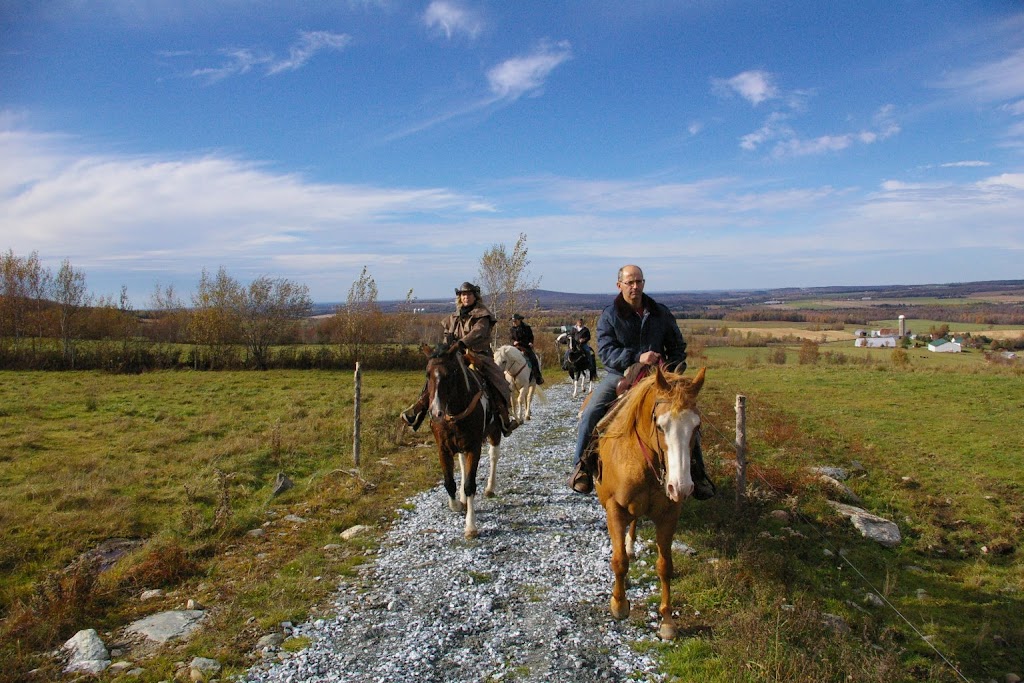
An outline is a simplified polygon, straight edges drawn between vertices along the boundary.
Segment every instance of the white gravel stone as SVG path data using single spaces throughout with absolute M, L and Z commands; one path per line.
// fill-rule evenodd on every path
M 612 579 L 605 516 L 594 495 L 574 494 L 567 485 L 580 401 L 571 399 L 571 385 L 566 381 L 545 385 L 545 399 L 534 402 L 533 419 L 502 442 L 496 498 L 482 496 L 487 464 L 486 451 L 478 473 L 477 522 L 481 536 L 469 542 L 463 539 L 464 516 L 451 512 L 442 486 L 413 497 L 384 537 L 379 553 L 356 580 L 339 585 L 334 618 L 321 618 L 301 628 L 312 644 L 298 656 L 277 662 L 269 659 L 253 668 L 241 679 L 249 683 L 332 683 L 413 680 L 423 683 L 454 683 L 509 679 L 534 682 L 663 681 L 652 658 L 633 649 L 632 643 L 657 640 L 655 632 L 640 619 L 620 622 L 610 618 L 608 608 Z M 642 608 L 658 587 L 657 581 L 640 581 L 627 592 L 633 605 Z

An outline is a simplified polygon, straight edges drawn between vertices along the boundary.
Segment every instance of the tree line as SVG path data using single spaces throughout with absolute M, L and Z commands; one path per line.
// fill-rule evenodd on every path
M 118 297 L 93 297 L 86 288 L 86 275 L 65 259 L 56 273 L 43 266 L 36 251 L 24 258 L 10 250 L 0 255 L 0 369 L 99 369 L 115 372 L 139 372 L 152 369 L 189 368 L 198 370 L 294 368 L 351 369 L 357 361 L 368 368 L 421 369 L 424 363 L 417 344 L 437 342 L 443 315 L 414 312 L 412 289 L 397 312 L 384 313 L 378 304 L 377 284 L 366 266 L 350 287 L 347 300 L 330 315 L 311 317 L 312 304 L 307 286 L 288 279 L 263 275 L 243 284 L 221 267 L 213 274 L 204 268 L 194 292 L 186 302 L 172 286 L 156 285 L 147 309 L 134 310 L 124 285 Z M 482 255 L 478 274 L 502 321 L 521 305 L 516 296 L 537 283 L 528 278 L 526 236 L 522 234 L 510 254 L 503 245 L 494 245 Z

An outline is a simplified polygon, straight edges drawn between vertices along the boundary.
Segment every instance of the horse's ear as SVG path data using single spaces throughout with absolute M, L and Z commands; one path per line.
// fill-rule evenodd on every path
M 700 391 L 703 385 L 705 377 L 706 367 L 702 367 L 694 378 L 691 382 L 690 391 L 695 394 Z
M 430 346 L 423 342 L 420 346 L 420 350 L 423 355 L 429 358 L 432 354 L 432 350 Z
M 671 386 L 665 377 L 663 373 L 660 365 L 655 365 L 656 379 L 656 385 L 660 391 L 667 391 L 671 389 Z

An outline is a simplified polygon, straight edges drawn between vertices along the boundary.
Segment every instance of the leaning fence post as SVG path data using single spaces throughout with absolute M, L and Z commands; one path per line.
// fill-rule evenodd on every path
M 360 462 L 360 439 L 361 409 L 361 370 L 360 363 L 356 362 L 355 366 L 354 381 L 354 414 L 353 437 L 353 457 L 355 466 L 359 468 Z
M 746 460 L 745 409 L 746 397 L 742 395 L 737 395 L 735 407 L 736 413 L 736 439 L 735 443 L 736 455 L 736 494 L 738 503 L 742 501 L 745 496 L 746 478 Z

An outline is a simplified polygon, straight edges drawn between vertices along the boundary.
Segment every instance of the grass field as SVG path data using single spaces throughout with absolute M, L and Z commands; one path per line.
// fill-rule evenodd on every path
M 942 681 L 1002 679 L 1007 672 L 1024 673 L 1024 571 L 1020 556 L 1024 493 L 1019 457 L 1024 453 L 1024 375 L 1016 368 L 985 365 L 981 353 L 935 354 L 910 350 L 908 366 L 893 366 L 892 351 L 835 343 L 820 347 L 847 355 L 847 361 L 799 365 L 795 346 L 782 365 L 767 362 L 766 348 L 709 348 L 689 366 L 710 368 L 702 399 L 708 455 L 721 495 L 708 502 L 686 506 L 678 536 L 698 550 L 697 556 L 678 558 L 674 592 L 686 637 L 655 648 L 676 680 L 741 681 Z M 41 654 L 85 626 L 110 631 L 155 607 L 136 600 L 145 588 L 167 588 L 166 606 L 179 606 L 187 596 L 216 607 L 213 623 L 191 642 L 148 663 L 142 681 L 171 679 L 174 660 L 196 655 L 219 657 L 231 672 L 246 667 L 253 642 L 276 623 L 321 614 L 337 578 L 350 574 L 374 546 L 373 536 L 342 544 L 337 533 L 356 523 L 382 530 L 408 494 L 435 485 L 438 477 L 431 437 L 396 433 L 394 415 L 412 399 L 422 380 L 419 372 L 371 373 L 364 377 L 363 463 L 357 473 L 351 463 L 352 374 L 335 372 L 173 372 L 126 376 L 85 373 L 0 373 L 0 521 L 5 531 L 0 550 L 0 607 L 3 611 L 0 680 L 19 680 L 32 667 L 53 674 Z M 897 522 L 905 539 L 891 550 L 863 539 L 824 503 L 824 487 L 806 472 L 809 465 L 838 465 L 859 473 L 848 482 L 868 510 Z M 747 395 L 751 497 L 737 508 L 730 471 L 736 393 Z M 106 573 L 75 582 L 74 559 L 112 537 L 145 542 Z M 276 473 L 285 471 L 297 485 L 276 499 L 269 496 Z M 821 628 L 821 613 L 839 615 L 852 630 L 847 633 Z M 873 591 L 890 602 L 880 609 L 864 602 Z M 252 528 L 265 528 L 273 543 L 246 535 Z M 283 521 L 289 512 L 308 520 L 300 525 Z M 791 516 L 785 522 L 769 513 L 781 508 Z

